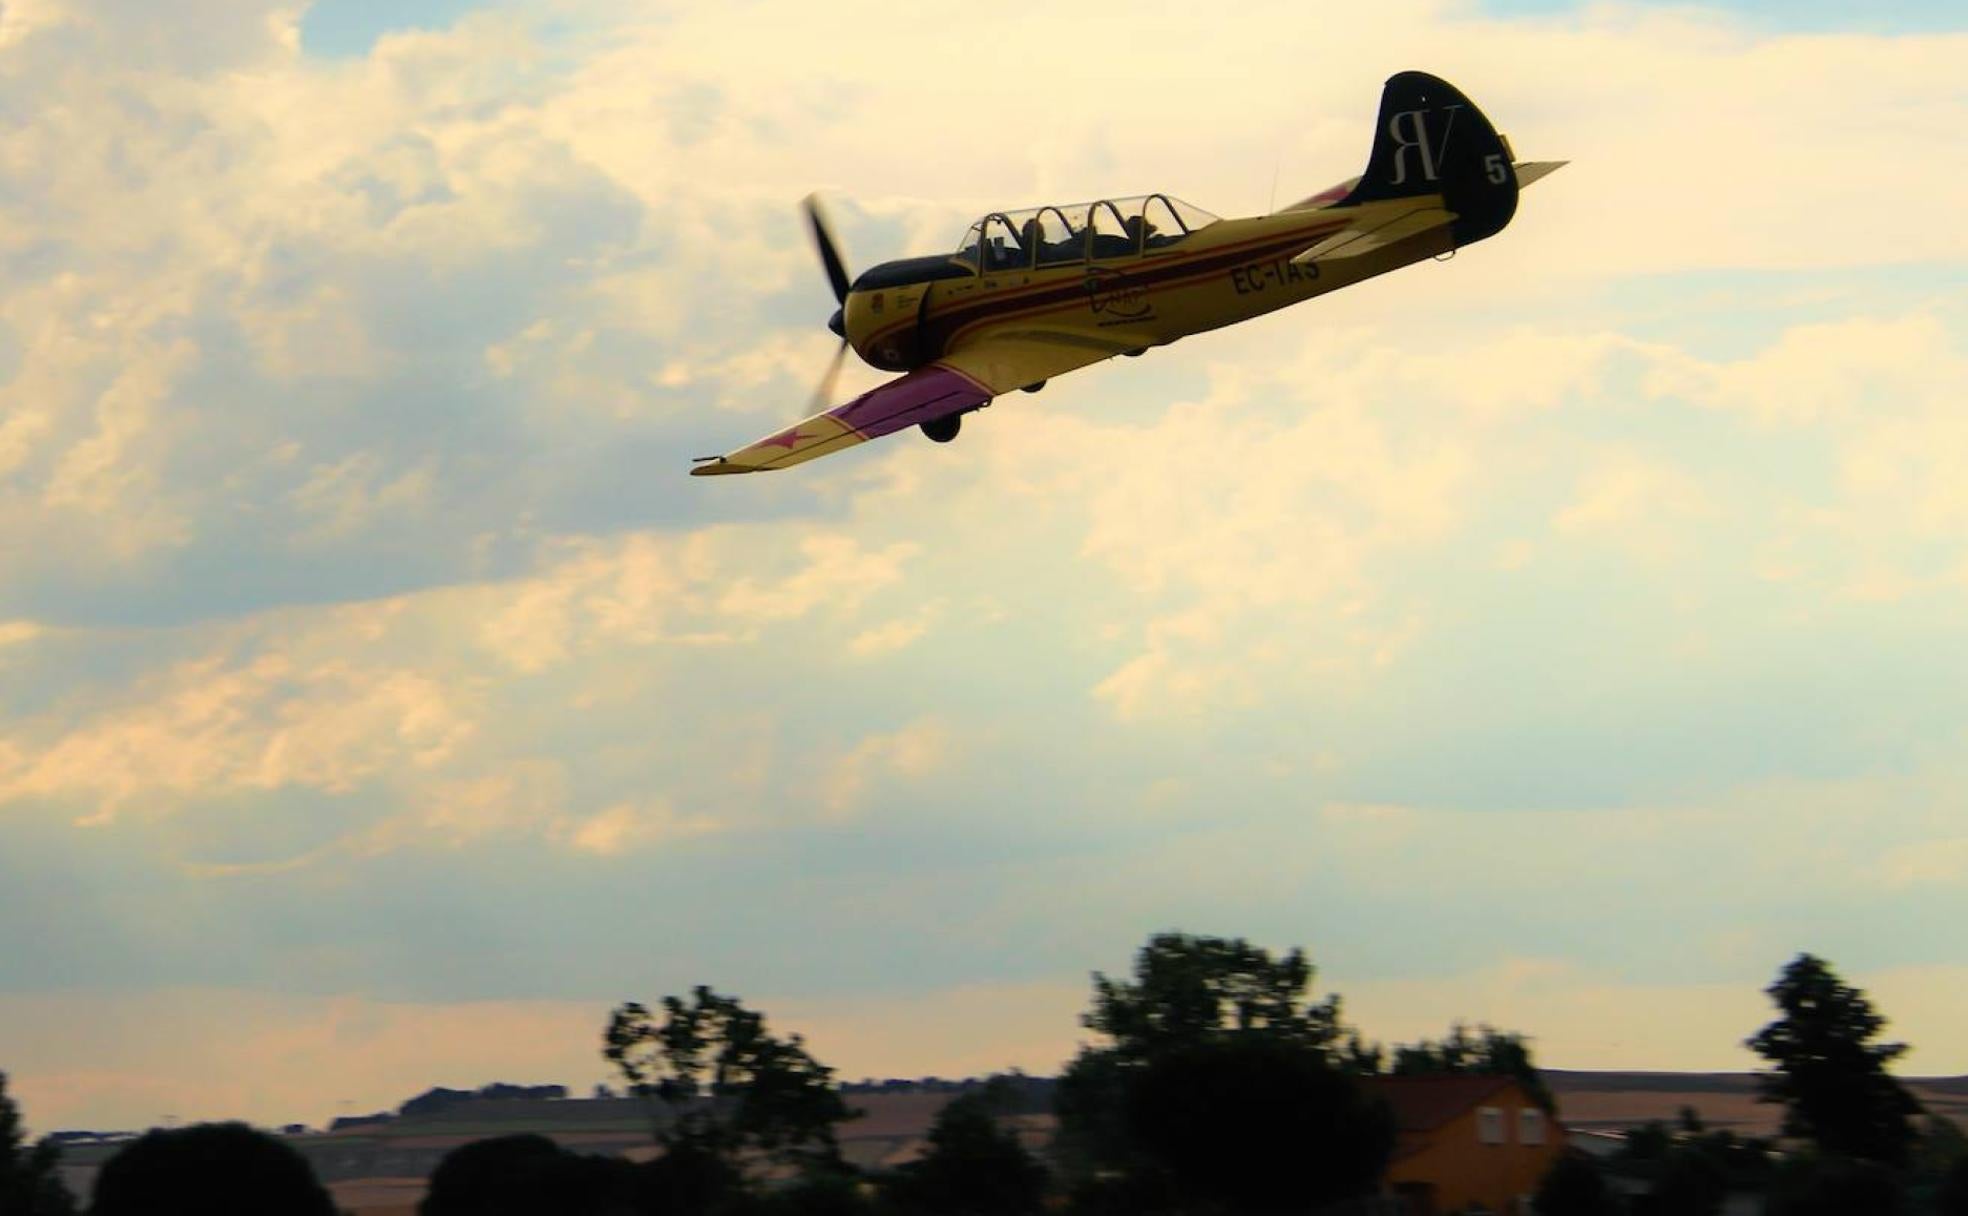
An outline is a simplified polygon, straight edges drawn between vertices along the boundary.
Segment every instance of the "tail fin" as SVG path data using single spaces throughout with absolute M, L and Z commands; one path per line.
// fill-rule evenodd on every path
M 1365 174 L 1341 205 L 1440 193 L 1456 216 L 1453 230 L 1457 246 L 1472 244 L 1503 229 L 1515 213 L 1519 187 L 1509 147 L 1481 111 L 1451 84 L 1426 73 L 1407 70 L 1388 79 L 1382 95 L 1374 142 Z

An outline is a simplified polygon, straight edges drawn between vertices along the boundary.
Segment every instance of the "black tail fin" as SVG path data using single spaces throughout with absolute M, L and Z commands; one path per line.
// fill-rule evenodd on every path
M 1470 244 L 1496 233 L 1508 224 L 1517 206 L 1518 184 L 1509 148 L 1480 110 L 1452 85 L 1424 72 L 1406 71 L 1389 78 L 1383 91 L 1374 141 L 1366 172 L 1346 200 L 1347 204 L 1440 193 L 1457 217 L 1453 229 L 1457 246 Z

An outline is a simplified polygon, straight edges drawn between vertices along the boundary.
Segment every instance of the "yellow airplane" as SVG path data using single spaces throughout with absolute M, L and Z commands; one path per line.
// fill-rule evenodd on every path
M 697 460 L 694 476 L 783 469 L 915 425 L 937 443 L 956 438 L 964 415 L 1013 390 L 1038 391 L 1052 377 L 1120 355 L 1135 356 L 1186 336 L 1232 324 L 1485 239 L 1504 229 L 1515 213 L 1519 190 L 1567 162 L 1515 162 L 1507 142 L 1466 96 L 1438 77 L 1409 70 L 1386 81 L 1366 173 L 1267 216 L 1224 220 L 1162 194 L 990 214 L 971 225 L 957 253 L 880 263 L 851 281 L 814 199 L 806 202 L 807 215 L 839 306 L 828 327 L 843 340 L 815 398 L 824 405 L 848 347 L 874 367 L 904 375 L 731 453 Z

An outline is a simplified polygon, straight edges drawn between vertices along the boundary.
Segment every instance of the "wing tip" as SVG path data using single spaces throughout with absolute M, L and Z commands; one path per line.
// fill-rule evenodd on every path
M 723 456 L 697 461 L 689 471 L 691 476 L 712 476 L 745 473 L 759 471 L 755 468 L 736 464 Z

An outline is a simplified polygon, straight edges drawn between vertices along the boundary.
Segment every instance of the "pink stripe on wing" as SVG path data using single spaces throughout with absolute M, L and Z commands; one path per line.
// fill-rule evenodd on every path
M 875 388 L 827 413 L 870 439 L 987 404 L 993 395 L 971 378 L 943 365 L 931 364 Z

